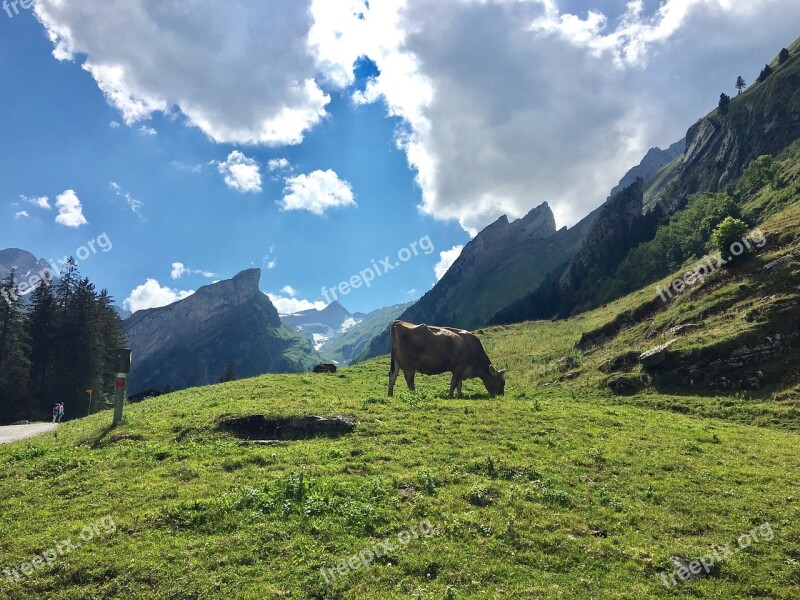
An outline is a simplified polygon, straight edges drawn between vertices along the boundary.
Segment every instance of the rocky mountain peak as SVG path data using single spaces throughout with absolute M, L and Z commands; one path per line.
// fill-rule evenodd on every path
M 291 372 L 307 370 L 319 359 L 309 343 L 298 334 L 282 326 L 277 310 L 266 295 L 259 290 L 260 270 L 255 268 L 243 271 L 233 278 L 202 287 L 191 296 L 167 306 L 139 311 L 124 321 L 124 331 L 133 354 L 132 382 L 136 389 L 160 388 L 167 384 L 179 388 L 216 382 L 230 360 L 238 376 L 249 376 L 267 372 Z
M 9 248 L 0 250 L 0 278 L 6 278 L 12 269 L 17 269 L 16 275 L 18 280 L 25 279 L 31 275 L 51 270 L 51 268 L 45 260 L 36 258 L 31 252 L 17 248 Z
M 515 229 L 527 237 L 548 237 L 556 232 L 556 225 L 553 213 L 547 202 L 545 202 L 529 211 L 525 216 L 511 224 Z
M 260 293 L 259 286 L 261 271 L 257 268 L 252 268 L 241 272 L 232 278 L 201 287 L 194 295 L 185 300 L 190 300 L 214 303 L 220 302 L 230 305 L 238 305 L 249 300 Z

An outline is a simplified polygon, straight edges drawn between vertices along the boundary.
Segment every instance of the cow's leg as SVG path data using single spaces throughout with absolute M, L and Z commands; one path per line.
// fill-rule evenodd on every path
M 453 394 L 456 387 L 460 385 L 460 383 L 455 373 L 453 373 L 448 394 L 448 398 L 453 398 Z
M 415 392 L 415 371 L 410 370 L 408 371 L 404 371 L 404 375 L 408 388 L 411 392 Z
M 395 368 L 389 372 L 388 396 L 392 398 L 393 394 L 394 386 L 400 370 L 399 366 L 395 366 Z
M 462 386 L 463 380 L 459 380 L 457 388 L 457 394 L 458 398 L 463 398 L 462 391 Z
M 462 396 L 461 387 L 462 389 L 462 383 L 464 372 L 461 370 L 457 370 L 452 373 L 451 383 L 449 392 L 448 397 L 452 399 L 454 390 L 458 389 L 458 397 L 461 398 Z

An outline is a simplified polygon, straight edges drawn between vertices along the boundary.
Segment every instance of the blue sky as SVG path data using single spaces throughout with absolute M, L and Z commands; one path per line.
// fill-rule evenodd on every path
M 64 257 L 105 233 L 114 247 L 81 261 L 81 272 L 134 308 L 159 305 L 252 266 L 263 268 L 261 286 L 284 312 L 324 301 L 321 289 L 347 280 L 376 262 L 427 236 L 433 247 L 341 299 L 350 311 L 365 311 L 417 298 L 431 286 L 472 234 L 504 213 L 515 218 L 548 200 L 560 225 L 571 225 L 605 199 L 608 190 L 651 146 L 674 143 L 741 74 L 751 81 L 761 66 L 800 33 L 800 22 L 790 1 L 762 0 L 738 7 L 711 0 L 671 0 L 665 4 L 605 2 L 422 0 L 365 5 L 359 1 L 233 0 L 227 5 L 198 0 L 192 13 L 180 2 L 40 0 L 36 14 L 26 9 L 11 18 L 0 11 L 2 134 L 0 138 L 0 247 L 21 247 L 44 259 Z

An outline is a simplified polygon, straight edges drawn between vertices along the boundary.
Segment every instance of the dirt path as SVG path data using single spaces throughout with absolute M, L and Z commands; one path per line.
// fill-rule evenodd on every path
M 0 444 L 10 443 L 39 435 L 51 431 L 59 425 L 51 423 L 35 423 L 37 424 L 4 426 L 0 427 Z

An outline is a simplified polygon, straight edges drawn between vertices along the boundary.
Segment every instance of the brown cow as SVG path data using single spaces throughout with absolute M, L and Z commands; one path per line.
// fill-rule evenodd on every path
M 416 371 L 428 375 L 452 372 L 452 378 L 448 397 L 452 397 L 455 389 L 462 398 L 462 380 L 480 377 L 491 397 L 504 394 L 505 380 L 504 371 L 499 371 L 491 363 L 479 339 L 468 331 L 454 328 L 417 325 L 397 320 L 390 325 L 391 363 L 389 377 L 388 396 L 392 397 L 395 381 L 401 369 L 410 391 L 415 391 L 414 380 Z

